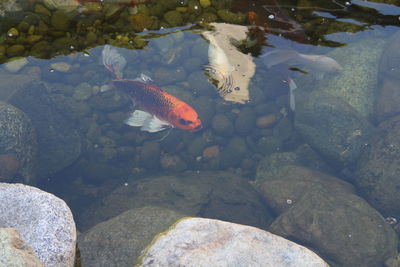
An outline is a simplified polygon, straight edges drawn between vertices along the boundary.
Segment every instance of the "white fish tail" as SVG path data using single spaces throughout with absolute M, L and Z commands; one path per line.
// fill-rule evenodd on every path
M 102 51 L 102 58 L 104 66 L 111 72 L 114 74 L 117 79 L 122 79 L 122 72 L 127 62 L 126 61 L 124 57 L 118 53 L 117 49 L 116 49 L 109 45 L 105 45 Z
M 263 63 L 269 68 L 273 67 L 273 66 L 285 63 L 285 64 L 289 64 L 289 65 L 294 62 L 298 59 L 299 55 L 298 53 L 292 50 L 275 49 L 275 50 L 268 52 L 261 56 L 260 57 Z

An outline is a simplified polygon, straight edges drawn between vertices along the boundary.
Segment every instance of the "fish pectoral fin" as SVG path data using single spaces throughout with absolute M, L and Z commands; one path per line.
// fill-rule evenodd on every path
M 125 125 L 126 124 L 130 126 L 139 127 L 144 125 L 146 121 L 147 120 L 151 120 L 153 116 L 153 115 L 147 112 L 139 110 L 135 110 L 125 121 Z
M 152 118 L 149 119 L 145 121 L 141 128 L 142 131 L 145 131 L 153 133 L 154 132 L 158 132 L 164 130 L 168 128 L 172 128 L 174 126 L 167 121 L 162 120 L 153 115 Z

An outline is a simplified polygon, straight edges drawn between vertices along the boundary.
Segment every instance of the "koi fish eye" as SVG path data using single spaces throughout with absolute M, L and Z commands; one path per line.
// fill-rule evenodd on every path
M 180 118 L 179 123 L 183 125 L 188 125 L 193 123 L 194 122 L 187 120 L 181 119 Z

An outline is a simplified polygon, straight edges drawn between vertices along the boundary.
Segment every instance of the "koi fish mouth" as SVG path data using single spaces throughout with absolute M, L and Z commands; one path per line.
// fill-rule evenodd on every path
M 191 130 L 192 132 L 196 132 L 202 129 L 203 128 L 202 125 L 199 125 L 197 126 Z

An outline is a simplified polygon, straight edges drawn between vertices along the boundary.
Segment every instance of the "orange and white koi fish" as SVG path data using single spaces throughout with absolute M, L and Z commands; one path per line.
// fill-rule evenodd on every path
M 111 83 L 111 87 L 121 89 L 131 97 L 135 104 L 139 106 L 142 110 L 135 110 L 125 122 L 127 124 L 131 126 L 140 127 L 142 131 L 155 132 L 161 131 L 168 128 L 178 128 L 192 132 L 202 129 L 202 124 L 196 111 L 189 105 L 183 101 L 167 93 L 157 86 L 148 76 L 141 74 L 140 77 L 133 80 L 122 79 L 122 71 L 127 61 L 118 53 L 116 49 L 106 44 L 102 52 L 103 63 L 105 67 L 113 73 L 115 78 Z

